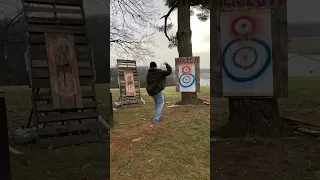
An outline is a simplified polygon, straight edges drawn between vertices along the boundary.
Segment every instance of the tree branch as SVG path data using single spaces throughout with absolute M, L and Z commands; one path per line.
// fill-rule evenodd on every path
M 161 19 L 165 18 L 164 27 L 164 31 L 165 35 L 169 41 L 172 41 L 171 37 L 170 39 L 167 33 L 167 19 L 168 19 L 170 15 L 177 6 L 177 0 L 175 0 L 172 4 L 171 6 L 170 4 L 171 7 L 167 14 L 160 18 Z

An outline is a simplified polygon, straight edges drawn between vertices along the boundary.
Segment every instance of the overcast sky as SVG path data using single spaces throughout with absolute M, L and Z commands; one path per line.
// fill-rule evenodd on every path
M 191 16 L 191 23 L 192 35 L 193 55 L 196 56 L 200 56 L 200 60 L 201 68 L 209 68 L 210 64 L 210 54 L 209 56 L 210 48 L 210 20 L 204 22 L 200 22 L 195 16 Z M 308 22 L 306 21 L 320 22 L 320 13 L 319 9 L 320 5 L 320 0 L 288 0 L 288 21 L 291 22 Z M 179 56 L 176 48 L 170 49 L 168 47 L 168 42 L 164 34 L 159 32 L 154 37 L 156 42 L 158 46 L 154 49 L 155 53 L 155 57 L 153 60 L 159 63 L 162 63 L 166 61 L 174 66 L 174 59 Z M 86 3 L 86 14 L 88 15 L 105 13 L 106 9 L 105 4 L 101 3 L 100 4 L 94 3 Z M 167 13 L 168 9 L 164 4 L 163 0 L 154 0 L 160 11 L 160 15 L 163 15 Z M 170 17 L 171 20 L 176 27 L 168 33 L 173 34 L 177 33 L 176 32 L 177 24 L 177 11 L 174 11 Z M 0 11 L 14 11 L 14 7 L 9 8 L 1 3 L 0 7 Z M 159 20 L 159 25 L 163 25 L 163 20 Z M 7 1 L 14 2 L 18 0 L 1 0 L 3 1 Z M 88 0 L 85 2 L 92 2 L 97 0 Z

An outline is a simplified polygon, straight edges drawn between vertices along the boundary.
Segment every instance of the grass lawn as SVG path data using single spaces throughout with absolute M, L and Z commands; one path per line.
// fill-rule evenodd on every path
M 141 89 L 142 93 L 142 97 L 147 103 L 143 106 L 138 108 L 124 109 L 117 109 L 114 113 L 115 126 L 111 133 L 111 180 L 117 180 L 137 179 L 144 180 L 148 180 L 152 179 L 157 180 L 173 180 L 188 179 L 192 180 L 197 179 L 209 179 L 210 175 L 210 169 L 209 118 L 210 108 L 208 105 L 175 107 L 167 107 L 181 99 L 181 93 L 175 92 L 175 87 L 169 87 L 164 90 L 166 105 L 165 103 L 163 114 L 164 123 L 157 126 L 152 126 L 154 103 L 151 97 L 146 93 L 145 89 Z M 201 87 L 200 98 L 209 98 L 209 87 Z M 118 91 L 114 91 L 113 96 L 115 100 L 118 96 Z
M 169 108 L 168 106 L 180 100 L 180 93 L 175 92 L 173 86 L 165 89 L 166 103 L 163 113 L 164 123 L 160 125 L 151 127 L 153 115 L 153 101 L 142 88 L 142 98 L 147 102 L 143 107 L 128 109 L 120 108 L 114 111 L 115 126 L 111 133 L 110 151 L 111 175 L 111 180 L 124 180 L 131 179 L 152 180 L 209 179 L 210 173 L 210 124 L 209 119 L 210 107 L 206 105 L 196 106 L 175 107 Z M 256 179 L 261 180 L 282 180 L 287 179 L 296 180 L 309 179 L 316 180 L 314 175 L 320 168 L 320 152 L 319 139 L 302 136 L 283 138 L 272 142 L 256 144 L 220 143 L 213 143 L 211 151 L 213 175 L 216 179 L 225 180 L 235 179 L 240 180 Z M 36 149 L 33 145 L 27 146 L 12 146 L 28 154 L 18 155 L 11 154 L 11 159 L 13 179 L 20 180 L 61 180 L 65 179 L 76 180 L 104 180 L 109 172 L 109 162 L 108 141 L 80 146 L 73 146 L 56 149 L 42 150 Z M 291 116 L 305 120 L 312 119 L 316 120 L 320 119 L 320 78 L 297 78 L 289 80 L 289 99 L 278 99 L 282 116 Z M 26 125 L 31 105 L 30 95 L 32 91 L 26 87 L 5 87 L 8 108 L 9 134 L 23 124 Z M 210 103 L 213 114 L 211 118 L 211 127 L 216 128 L 225 124 L 228 118 L 228 103 L 226 98 L 216 98 Z M 97 94 L 102 117 L 107 117 L 106 102 L 107 85 L 97 85 Z M 209 98 L 209 87 L 202 87 L 198 97 Z M 119 97 L 118 90 L 113 90 L 113 101 Z

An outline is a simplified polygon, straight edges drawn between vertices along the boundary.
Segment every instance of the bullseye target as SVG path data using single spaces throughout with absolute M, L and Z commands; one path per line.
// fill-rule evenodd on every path
M 256 31 L 256 25 L 254 19 L 251 18 L 247 16 L 243 16 L 236 18 L 232 23 L 231 27 L 234 34 L 238 36 L 244 36 L 244 37 L 248 36 Z
M 53 91 L 57 94 L 61 96 L 70 97 L 71 97 L 75 96 L 78 92 L 77 85 L 76 87 L 77 82 L 75 78 L 73 78 L 73 76 L 66 74 L 61 76 L 56 80 L 54 81 L 53 86 Z
M 221 58 L 222 63 L 222 67 L 225 73 L 228 77 L 234 81 L 239 82 L 245 82 L 254 80 L 261 76 L 267 69 L 271 63 L 272 58 L 271 55 L 271 50 L 269 46 L 264 42 L 257 39 L 253 38 L 245 44 L 247 46 L 241 46 L 241 40 L 233 40 L 226 45 L 223 51 Z M 257 53 L 257 49 L 259 49 L 259 54 Z M 259 59 L 259 64 L 258 62 Z
M 181 69 L 181 70 L 183 74 L 187 74 L 191 72 L 191 68 L 188 66 L 183 66 Z
M 179 83 L 182 87 L 187 88 L 192 86 L 195 82 L 195 78 L 193 74 L 182 74 L 179 79 Z
M 124 76 L 126 91 L 127 96 L 135 96 L 136 93 L 135 84 L 133 73 L 129 71 L 125 72 L 124 71 Z

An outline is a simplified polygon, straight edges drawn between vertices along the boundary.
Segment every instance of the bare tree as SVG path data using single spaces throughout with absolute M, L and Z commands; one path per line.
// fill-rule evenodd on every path
M 190 16 L 194 14 L 192 6 L 200 12 L 196 14 L 199 20 L 206 21 L 209 17 L 210 13 L 209 9 L 210 5 L 210 0 L 164 0 L 169 8 L 170 8 L 167 14 L 160 19 L 164 18 L 164 26 L 157 27 L 159 31 L 163 31 L 165 35 L 169 41 L 169 48 L 177 47 L 179 53 L 179 57 L 189 57 L 193 55 L 192 50 L 191 36 L 192 34 L 190 24 Z M 168 24 L 168 19 L 170 15 L 175 9 L 178 9 L 178 30 L 176 34 L 169 37 L 168 32 L 173 26 L 172 22 Z M 180 94 L 182 94 L 182 98 L 179 104 L 200 104 L 201 102 L 197 97 L 197 93 L 188 93 L 184 92 Z
M 159 16 L 157 13 L 157 9 L 154 4 L 154 0 L 110 0 L 110 43 L 111 57 L 113 60 L 117 57 L 121 57 L 125 56 L 138 60 L 145 60 L 154 55 L 152 49 L 155 45 L 153 37 L 155 33 L 154 25 Z

